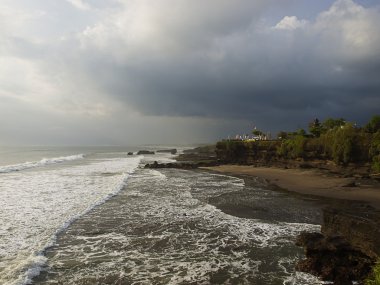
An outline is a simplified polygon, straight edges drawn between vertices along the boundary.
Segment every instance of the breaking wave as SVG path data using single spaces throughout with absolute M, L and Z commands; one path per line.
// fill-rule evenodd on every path
M 4 166 L 0 167 L 0 173 L 7 173 L 17 171 L 19 171 L 32 168 L 44 166 L 52 164 L 61 163 L 67 161 L 71 161 L 84 158 L 84 154 L 79 154 L 75 155 L 65 156 L 60 157 L 50 158 L 43 158 L 42 160 L 33 162 L 27 162 L 19 164 L 9 165 Z
M 95 207 L 105 202 L 118 193 L 126 184 L 129 177 L 139 165 L 141 157 L 115 158 L 83 165 L 73 165 L 60 169 L 55 169 L 50 171 L 23 173 L 5 174 L 0 182 L 0 192 L 3 198 L 0 202 L 0 215 L 2 219 L 0 226 L 0 284 L 16 285 L 29 284 L 34 276 L 39 274 L 47 259 L 44 255 L 45 249 L 53 245 L 58 234 L 64 230 L 75 220 L 89 212 Z

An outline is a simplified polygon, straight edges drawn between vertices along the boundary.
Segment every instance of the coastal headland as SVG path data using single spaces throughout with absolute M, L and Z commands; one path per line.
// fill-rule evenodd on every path
M 324 206 L 322 222 L 322 230 L 318 233 L 306 233 L 298 237 L 297 245 L 304 247 L 306 259 L 300 261 L 297 266 L 297 270 L 311 273 L 318 276 L 323 280 L 332 281 L 336 284 L 351 284 L 355 280 L 362 284 L 371 273 L 372 268 L 380 258 L 380 182 L 374 165 L 363 159 L 362 153 L 366 152 L 365 147 L 359 152 L 361 145 L 354 145 L 352 156 L 347 162 L 341 161 L 334 161 L 328 154 L 323 157 L 322 152 L 315 151 L 319 146 L 315 144 L 316 138 L 306 139 L 299 156 L 285 155 L 278 150 L 284 148 L 283 144 L 289 144 L 294 138 L 288 140 L 256 141 L 251 142 L 239 141 L 221 141 L 215 145 L 196 148 L 178 156 L 177 163 L 162 164 L 156 163 L 147 165 L 148 168 L 171 168 L 196 169 L 218 173 L 249 179 L 262 179 L 274 190 L 287 192 L 291 195 L 298 195 L 307 199 L 320 200 Z M 240 205 L 236 202 L 224 206 L 233 214 L 243 210 L 245 217 L 249 215 L 246 205 Z

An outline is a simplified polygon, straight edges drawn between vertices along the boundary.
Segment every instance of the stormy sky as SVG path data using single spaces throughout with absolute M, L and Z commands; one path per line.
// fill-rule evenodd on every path
M 264 131 L 294 130 L 305 125 L 314 118 L 343 117 L 363 125 L 372 115 L 380 113 L 380 2 L 376 0 L 323 0 L 317 1 L 301 0 L 101 0 L 0 0 L 0 145 L 20 144 L 57 145 L 120 145 L 164 143 L 168 144 L 206 142 L 240 133 L 247 133 L 255 126 Z

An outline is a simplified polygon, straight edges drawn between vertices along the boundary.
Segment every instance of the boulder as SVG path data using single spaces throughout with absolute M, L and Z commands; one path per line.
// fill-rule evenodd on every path
M 156 152 L 161 153 L 169 153 L 173 154 L 173 155 L 177 153 L 177 149 L 167 149 L 165 150 L 159 150 Z
M 213 161 L 209 162 L 186 162 L 166 163 L 159 163 L 156 161 L 153 162 L 153 163 L 145 165 L 145 168 L 168 168 L 187 169 L 195 169 L 201 167 L 215 166 L 219 164 L 218 163 Z
M 133 155 L 133 152 L 128 152 L 128 155 Z
M 156 153 L 153 151 L 143 150 L 139 150 L 141 151 L 138 151 L 137 155 L 151 155 Z

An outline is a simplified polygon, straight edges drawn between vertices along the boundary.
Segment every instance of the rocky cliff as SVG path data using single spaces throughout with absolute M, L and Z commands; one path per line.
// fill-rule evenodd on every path
M 304 247 L 306 258 L 298 263 L 297 269 L 301 271 L 308 272 L 321 277 L 322 280 L 333 281 L 337 285 L 352 284 L 352 281 L 358 281 L 361 285 L 365 278 L 369 275 L 373 266 L 380 256 L 380 212 L 367 205 L 356 203 L 342 202 L 338 205 L 324 209 L 324 218 L 321 233 L 304 233 L 299 236 L 297 240 L 297 244 Z
M 316 168 L 331 174 L 338 175 L 345 177 L 355 176 L 359 178 L 369 178 L 371 175 L 371 163 L 363 161 L 352 162 L 344 164 L 340 164 L 333 161 L 327 157 L 315 146 L 305 144 L 302 149 L 302 156 L 290 158 L 279 151 L 283 142 L 279 140 L 271 141 L 254 141 L 250 142 L 242 141 L 222 141 L 217 143 L 215 148 L 216 158 L 219 163 L 232 164 L 238 164 L 258 166 L 264 166 L 284 168 Z

